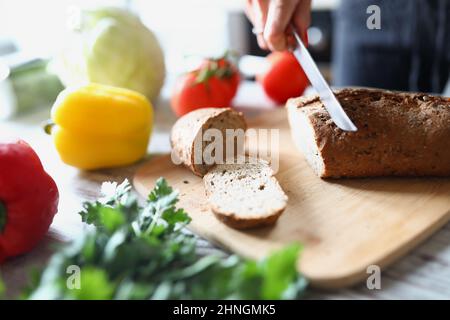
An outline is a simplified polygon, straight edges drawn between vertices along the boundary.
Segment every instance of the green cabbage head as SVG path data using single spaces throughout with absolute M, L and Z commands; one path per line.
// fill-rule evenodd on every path
M 163 52 L 155 35 L 134 15 L 125 9 L 115 8 L 101 8 L 81 11 L 76 23 L 68 36 L 68 43 L 62 53 L 55 61 L 55 69 L 61 80 L 66 85 L 76 85 L 87 82 L 93 82 L 132 89 L 146 95 L 150 100 L 154 100 L 158 95 L 163 84 L 165 76 L 165 68 Z

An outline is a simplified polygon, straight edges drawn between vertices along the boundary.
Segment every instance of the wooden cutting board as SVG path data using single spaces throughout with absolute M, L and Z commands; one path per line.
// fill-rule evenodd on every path
M 219 222 L 209 210 L 206 204 L 202 179 L 195 176 L 182 166 L 175 166 L 168 155 L 153 157 L 136 172 L 134 184 L 140 194 L 147 195 L 158 177 L 165 177 L 171 185 L 180 190 L 179 206 L 185 208 L 192 218 L 191 229 L 206 238 L 240 255 L 252 258 L 261 258 L 277 248 L 292 242 L 301 242 L 304 247 L 298 267 L 314 286 L 329 288 L 345 287 L 366 279 L 368 266 L 375 265 L 385 267 L 429 236 L 450 219 L 450 178 L 390 178 L 323 180 L 314 175 L 304 159 L 296 150 L 291 139 L 285 111 L 280 109 L 249 121 L 250 127 L 259 128 L 280 128 L 280 169 L 276 176 L 289 198 L 288 206 L 275 226 L 249 231 L 234 230 Z

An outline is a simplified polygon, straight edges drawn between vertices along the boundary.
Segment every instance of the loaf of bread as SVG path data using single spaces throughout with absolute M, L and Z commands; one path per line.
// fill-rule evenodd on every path
M 244 117 L 241 113 L 229 108 L 203 108 L 190 112 L 179 119 L 172 128 L 170 140 L 172 148 L 172 156 L 185 165 L 195 174 L 199 176 L 203 176 L 213 164 L 211 159 L 204 159 L 203 152 L 207 145 L 212 142 L 202 138 L 206 130 L 211 128 L 221 130 L 223 137 L 223 161 L 226 157 L 226 145 L 228 139 L 232 139 L 233 151 L 235 155 L 243 154 L 244 150 L 244 145 L 239 145 L 237 136 L 226 136 L 226 129 L 241 129 L 241 135 L 244 139 L 244 134 L 247 127 Z
M 205 188 L 208 202 L 213 212 L 219 220 L 234 228 L 240 229 L 244 229 L 269 225 L 274 224 L 286 207 L 288 198 L 273 175 L 273 171 L 267 161 L 261 159 L 251 158 L 246 158 L 242 163 L 224 164 L 215 165 L 203 178 Z
M 340 129 L 333 123 L 318 96 L 294 98 L 287 101 L 288 115 L 293 139 L 317 175 L 323 178 L 390 176 L 450 176 L 450 99 L 418 93 L 402 93 L 372 89 L 343 89 L 335 93 L 343 108 L 358 128 L 358 132 L 346 132 Z

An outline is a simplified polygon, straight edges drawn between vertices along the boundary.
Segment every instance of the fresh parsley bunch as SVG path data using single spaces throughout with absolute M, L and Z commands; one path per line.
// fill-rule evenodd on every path
M 300 249 L 300 245 L 290 245 L 259 262 L 242 259 L 234 255 L 226 258 L 218 254 L 202 256 L 196 250 L 196 238 L 184 228 L 191 221 L 185 210 L 175 207 L 179 194 L 171 188 L 164 179 L 160 178 L 149 195 L 144 207 L 140 206 L 136 197 L 127 181 L 119 185 L 108 183 L 103 186 L 104 197 L 94 202 L 85 202 L 80 213 L 83 221 L 95 227 L 88 228 L 82 237 L 53 256 L 49 264 L 31 289 L 28 298 L 37 299 L 291 299 L 299 297 L 306 287 L 306 280 L 296 271 L 296 262 Z M 79 289 L 69 273 L 71 267 L 79 268 Z

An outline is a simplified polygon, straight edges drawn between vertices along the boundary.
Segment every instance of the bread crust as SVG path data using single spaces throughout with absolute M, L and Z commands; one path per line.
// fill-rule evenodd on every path
M 233 213 L 225 214 L 211 205 L 211 211 L 215 214 L 216 218 L 225 224 L 233 228 L 238 229 L 248 229 L 267 226 L 270 226 L 276 223 L 276 222 L 285 209 L 284 208 L 275 212 L 271 215 L 263 218 L 243 218 Z
M 323 160 L 323 166 L 315 164 L 315 160 L 307 159 L 321 178 L 392 176 L 450 176 L 450 99 L 421 93 L 406 93 L 372 89 L 343 89 L 335 93 L 343 108 L 358 128 L 358 132 L 346 132 L 338 128 L 333 122 L 318 96 L 304 97 L 290 99 L 287 103 L 291 126 L 293 130 L 299 117 L 303 117 L 314 132 L 314 141 L 309 141 L 317 146 L 319 160 Z M 295 133 L 294 140 L 303 138 Z
M 191 112 L 178 119 L 172 128 L 170 137 L 170 141 L 172 149 L 172 154 L 176 157 L 196 175 L 202 177 L 207 172 L 207 168 L 203 165 L 199 164 L 195 164 L 194 157 L 195 157 L 194 144 L 196 137 L 204 130 L 208 127 L 209 123 L 213 123 L 216 118 L 222 115 L 226 117 L 236 119 L 242 123 L 237 125 L 245 131 L 247 127 L 245 120 L 241 112 L 238 112 L 230 108 L 201 108 Z

